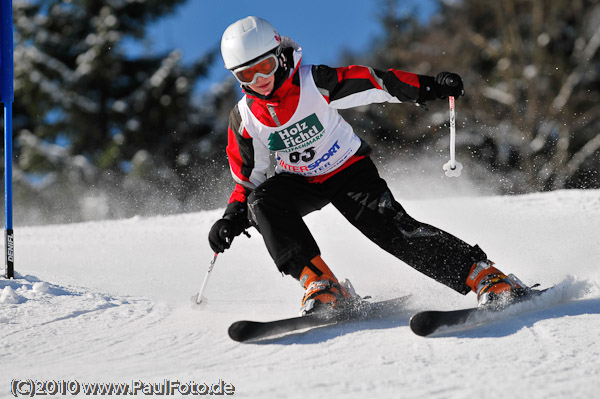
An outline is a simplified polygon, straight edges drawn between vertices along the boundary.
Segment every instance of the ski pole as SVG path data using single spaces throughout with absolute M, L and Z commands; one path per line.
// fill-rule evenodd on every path
M 215 252 L 203 281 L 200 289 L 198 293 L 190 298 L 190 300 L 193 306 L 198 308 L 202 305 L 206 303 L 203 297 L 203 294 L 208 280 L 218 256 L 218 253 Z
M 456 121 L 455 112 L 455 101 L 454 96 L 449 96 L 450 122 L 450 160 L 443 165 L 443 169 L 447 177 L 457 177 L 461 175 L 462 165 L 461 163 L 456 161 L 455 156 L 455 146 L 456 136 L 455 119 Z

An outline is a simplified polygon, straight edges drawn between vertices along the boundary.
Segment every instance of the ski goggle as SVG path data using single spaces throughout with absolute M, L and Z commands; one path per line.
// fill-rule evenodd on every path
M 271 53 L 266 56 L 249 65 L 236 69 L 232 71 L 237 80 L 244 85 L 254 85 L 260 76 L 266 78 L 271 76 L 276 72 L 279 63 L 276 54 Z

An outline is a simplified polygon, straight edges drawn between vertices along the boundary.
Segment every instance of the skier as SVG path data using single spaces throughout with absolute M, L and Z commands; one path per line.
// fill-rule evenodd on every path
M 352 300 L 351 288 L 341 284 L 321 257 L 319 248 L 302 217 L 331 203 L 353 225 L 380 247 L 417 270 L 462 294 L 475 291 L 479 305 L 523 294 L 528 288 L 513 275 L 506 275 L 496 268 L 479 245 L 472 246 L 446 232 L 413 219 L 394 198 L 369 156 L 371 149 L 339 114 L 337 110 L 375 103 L 425 102 L 464 94 L 462 79 L 456 73 L 442 72 L 433 77 L 391 69 L 385 71 L 357 65 L 334 68 L 323 65 L 301 65 L 302 49 L 292 40 L 280 35 L 270 23 L 260 18 L 251 16 L 235 22 L 224 31 L 220 47 L 225 66 L 240 83 L 244 96 L 230 112 L 227 153 L 232 175 L 236 183 L 223 217 L 214 223 L 209 234 L 209 244 L 216 254 L 229 248 L 234 238 L 253 225 L 260 233 L 279 271 L 300 281 L 305 290 L 301 307 L 301 314 L 342 305 Z M 276 163 L 275 174 L 267 179 L 271 152 L 275 152 Z

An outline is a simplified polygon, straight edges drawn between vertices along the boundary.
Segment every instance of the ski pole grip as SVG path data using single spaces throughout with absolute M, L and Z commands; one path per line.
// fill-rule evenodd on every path
M 453 78 L 452 76 L 448 76 L 446 79 L 446 85 L 450 87 L 454 87 L 458 86 L 458 81 Z
M 220 237 L 225 238 L 229 238 L 230 236 L 230 231 L 228 227 L 223 225 L 219 231 L 219 233 Z

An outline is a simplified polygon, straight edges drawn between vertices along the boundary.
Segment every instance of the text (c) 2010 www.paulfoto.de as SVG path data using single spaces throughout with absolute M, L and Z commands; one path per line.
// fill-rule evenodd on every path
M 35 396 L 60 395 L 97 395 L 130 396 L 135 395 L 144 396 L 161 395 L 165 396 L 196 395 L 200 396 L 211 395 L 232 395 L 236 392 L 234 385 L 221 379 L 217 382 L 211 383 L 189 381 L 185 382 L 167 379 L 159 382 L 144 382 L 140 380 L 133 380 L 127 383 L 105 382 L 80 382 L 76 380 L 45 380 L 23 379 L 13 379 L 11 383 L 11 394 L 15 397 L 26 396 L 31 397 Z

